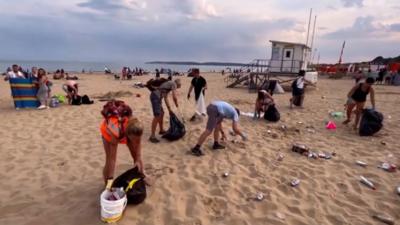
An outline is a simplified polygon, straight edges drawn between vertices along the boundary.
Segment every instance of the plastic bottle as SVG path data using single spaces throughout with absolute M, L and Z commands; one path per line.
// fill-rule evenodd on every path
M 374 190 L 376 190 L 376 189 L 373 183 L 366 178 L 362 176 L 360 176 L 360 182 L 364 184 Z
M 378 214 L 376 215 L 371 216 L 373 217 L 373 218 L 382 222 L 389 225 L 393 225 L 395 224 L 393 218 L 383 215 Z
M 368 166 L 366 165 L 368 164 L 362 161 L 357 160 L 356 163 L 356 164 L 360 166 L 364 167 Z

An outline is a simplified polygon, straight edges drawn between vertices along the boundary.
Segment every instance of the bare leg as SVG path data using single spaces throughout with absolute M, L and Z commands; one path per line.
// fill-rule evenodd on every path
M 164 116 L 164 112 L 163 111 L 160 117 L 159 123 L 160 133 L 161 133 L 165 132 L 164 127 L 164 123 L 163 125 L 164 118 L 163 120 Z
M 365 102 L 361 103 L 357 103 L 356 114 L 356 118 L 355 123 L 353 128 L 356 130 L 358 126 L 362 112 L 364 108 Z
M 107 182 L 107 179 L 112 178 L 113 178 L 115 168 L 117 152 L 117 144 L 113 144 L 109 143 L 103 139 L 103 144 L 106 155 L 106 160 L 105 165 L 103 171 L 103 177 L 105 182 Z
M 219 138 L 222 126 L 222 123 L 219 123 L 214 130 L 214 142 L 218 142 L 219 140 Z
M 151 137 L 155 137 L 156 129 L 158 124 L 160 123 L 161 118 L 160 116 L 158 117 L 154 117 L 152 121 L 151 132 Z
M 201 135 L 199 138 L 199 139 L 197 143 L 198 146 L 200 146 L 204 143 L 206 139 L 212 132 L 212 129 L 211 131 L 206 129 Z
M 351 117 L 353 110 L 356 105 L 357 104 L 348 104 L 347 107 L 347 112 L 346 110 L 347 115 L 347 119 L 343 122 L 343 124 L 347 124 L 351 121 Z

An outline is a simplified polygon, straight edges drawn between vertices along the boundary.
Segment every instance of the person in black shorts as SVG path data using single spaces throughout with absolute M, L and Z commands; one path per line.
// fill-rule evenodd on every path
M 293 81 L 292 86 L 292 97 L 290 100 L 290 107 L 292 110 L 293 106 L 293 105 L 301 107 L 303 107 L 303 104 L 305 96 L 305 86 L 306 84 L 314 86 L 312 83 L 304 78 L 305 77 L 306 71 L 304 70 L 300 70 L 298 74 L 298 77 Z
M 370 77 L 368 78 L 367 78 L 365 82 L 361 83 L 355 85 L 348 94 L 348 100 L 346 104 L 347 112 L 347 118 L 343 123 L 343 124 L 347 124 L 352 121 L 351 120 L 351 116 L 354 108 L 356 108 L 355 112 L 356 116 L 356 119 L 354 125 L 354 129 L 357 129 L 359 121 L 367 99 L 368 94 L 370 94 L 370 98 L 371 102 L 373 108 L 375 108 L 375 94 L 374 90 L 372 86 L 375 82 L 374 78 Z
M 154 89 L 150 95 L 150 100 L 154 117 L 151 124 L 151 135 L 149 141 L 153 143 L 157 143 L 160 141 L 156 137 L 156 129 L 158 124 L 160 128 L 159 134 L 162 135 L 166 133 L 163 127 L 164 111 L 162 105 L 163 99 L 167 107 L 169 113 L 172 113 L 171 105 L 169 102 L 169 93 L 172 93 L 172 99 L 175 104 L 176 108 L 179 108 L 177 95 L 176 90 L 181 87 L 181 83 L 180 79 L 177 79 L 173 81 L 166 81 L 162 83 L 159 87 L 154 87 Z

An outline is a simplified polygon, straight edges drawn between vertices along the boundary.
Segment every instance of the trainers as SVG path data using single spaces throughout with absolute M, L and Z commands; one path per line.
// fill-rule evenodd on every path
M 214 150 L 226 149 L 224 148 L 226 147 L 218 143 L 214 143 L 213 147 L 213 151 Z
M 167 133 L 166 131 L 161 131 L 160 130 L 159 135 L 163 135 Z
M 153 137 L 150 137 L 149 140 L 151 143 L 159 143 L 160 142 L 157 138 Z
M 193 148 L 192 147 L 191 152 L 194 156 L 200 156 L 204 155 L 204 154 L 201 149 L 197 148 Z
M 46 109 L 46 106 L 44 105 L 40 105 L 38 108 L 39 110 Z

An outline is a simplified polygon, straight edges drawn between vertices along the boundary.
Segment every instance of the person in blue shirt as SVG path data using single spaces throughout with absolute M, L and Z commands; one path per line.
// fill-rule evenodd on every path
M 232 129 L 235 135 L 240 135 L 245 142 L 247 139 L 246 135 L 242 132 L 240 130 L 238 126 L 240 111 L 228 103 L 223 101 L 214 101 L 208 105 L 207 110 L 208 119 L 205 131 L 201 135 L 195 147 L 191 149 L 192 154 L 196 156 L 200 156 L 204 154 L 201 149 L 201 146 L 209 135 L 214 131 L 214 143 L 212 148 L 215 150 L 226 148 L 218 142 L 221 133 L 222 135 L 222 139 L 226 139 L 225 133 L 223 132 L 222 123 L 223 119 L 228 119 L 232 120 Z

